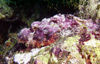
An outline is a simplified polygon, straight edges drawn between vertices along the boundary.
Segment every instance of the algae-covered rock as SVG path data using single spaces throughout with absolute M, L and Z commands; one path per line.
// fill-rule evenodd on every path
M 0 19 L 7 17 L 8 17 L 12 16 L 13 12 L 13 11 L 7 4 L 6 0 L 0 0 Z
M 96 18 L 94 19 L 99 18 L 100 20 L 100 13 L 99 15 L 100 9 L 99 11 L 100 7 L 99 4 L 100 6 L 100 0 L 80 0 L 79 4 L 79 8 L 80 12 L 79 10 L 79 16 L 82 18 L 94 18 L 92 19 Z
M 91 39 L 89 41 L 85 42 L 84 41 L 84 45 L 82 45 L 81 50 L 82 48 L 82 53 L 84 56 L 85 60 L 86 60 L 90 59 L 91 63 L 95 64 L 99 64 L 100 58 L 100 40 L 96 40 L 93 35 L 91 35 Z M 89 57 L 89 58 L 88 59 L 88 57 Z
M 100 60 L 100 34 L 99 24 L 92 21 L 94 20 L 90 19 L 81 19 L 72 15 L 65 15 L 59 14 L 52 17 L 46 19 L 46 18 L 44 19 L 40 22 L 33 22 L 33 23 L 30 28 L 26 28 L 22 29 L 20 33 L 18 35 L 18 44 L 20 44 L 20 43 L 26 46 L 26 48 L 24 49 L 18 50 L 10 57 L 6 57 L 10 59 L 5 59 L 8 61 L 6 62 L 13 61 L 10 63 L 15 64 L 13 63 L 22 64 L 99 64 Z M 55 29 L 56 28 L 58 29 Z

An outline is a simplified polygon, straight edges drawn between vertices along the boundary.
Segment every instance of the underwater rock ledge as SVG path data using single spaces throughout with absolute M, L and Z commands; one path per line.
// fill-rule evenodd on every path
M 13 56 L 11 57 L 8 56 L 5 58 L 8 64 L 99 64 L 100 62 L 100 29 L 99 20 L 94 21 L 91 19 L 81 19 L 78 17 L 68 14 L 69 15 L 61 14 L 57 14 L 52 17 L 49 18 L 45 18 L 40 21 L 34 21 L 29 28 L 23 28 L 18 34 L 18 43 L 20 43 L 24 44 L 27 48 L 24 50 L 22 50 L 15 52 Z

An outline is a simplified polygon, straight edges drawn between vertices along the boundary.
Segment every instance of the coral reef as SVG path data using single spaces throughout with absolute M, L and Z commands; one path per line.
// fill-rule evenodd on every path
M 99 59 L 100 53 L 100 33 L 100 26 L 98 22 L 99 20 L 94 21 L 91 19 L 80 19 L 80 18 L 69 14 L 67 15 L 61 14 L 57 14 L 52 17 L 48 18 L 44 18 L 41 22 L 37 21 L 35 21 L 31 24 L 30 28 L 23 28 L 18 34 L 18 43 L 21 43 L 25 45 L 27 47 L 23 50 L 24 49 L 16 51 L 17 52 L 12 55 L 14 56 L 6 56 L 6 58 L 5 58 L 8 64 L 16 64 L 14 63 L 21 64 L 99 64 L 100 62 L 100 57 Z
M 99 59 L 100 53 L 100 28 L 100 1 L 98 0 L 53 0 L 15 0 L 17 1 L 11 0 L 0 0 L 0 64 L 99 64 L 100 62 L 100 57 Z M 20 32 L 18 31 L 21 29 L 22 29 Z M 58 14 L 58 13 L 62 13 L 63 14 Z

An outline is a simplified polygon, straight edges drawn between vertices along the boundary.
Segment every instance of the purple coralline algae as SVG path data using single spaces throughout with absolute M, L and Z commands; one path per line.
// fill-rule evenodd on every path
M 18 34 L 18 43 L 26 44 L 25 45 L 28 49 L 32 48 L 31 49 L 30 51 L 24 50 L 26 51 L 18 51 L 18 53 L 15 53 L 12 59 L 10 59 L 14 61 L 12 62 L 17 62 L 19 64 L 99 64 L 100 62 L 100 24 L 100 20 L 85 19 L 81 19 L 78 17 L 71 15 L 58 14 L 51 17 L 49 18 L 45 18 L 40 21 L 34 21 L 29 28 L 23 28 Z M 8 61 L 10 60 L 7 56 Z M 9 64 L 14 64 L 10 62 Z
M 36 21 L 32 23 L 30 28 L 26 28 L 22 29 L 20 33 L 18 35 L 19 43 L 23 43 L 28 44 L 28 48 L 29 46 L 36 47 L 40 47 L 50 45 L 50 44 L 55 42 L 61 35 L 61 32 L 64 30 L 70 28 L 68 29 L 74 28 L 79 25 L 76 20 L 72 19 L 74 18 L 66 15 L 57 14 L 59 15 L 56 15 L 52 17 L 48 18 L 44 18 L 41 22 L 37 21 Z

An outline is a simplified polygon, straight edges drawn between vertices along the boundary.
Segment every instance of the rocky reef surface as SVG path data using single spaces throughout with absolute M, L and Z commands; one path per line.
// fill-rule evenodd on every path
M 100 23 L 99 25 L 100 20 L 99 19 L 94 21 L 91 19 L 81 19 L 78 17 L 74 16 L 70 14 L 64 15 L 66 14 L 57 14 L 52 17 L 48 18 L 45 18 L 40 21 L 34 21 L 29 28 L 23 28 L 18 34 L 18 36 L 17 43 L 22 45 L 24 45 L 19 47 L 24 49 L 16 49 L 16 51 L 12 54 L 14 55 L 9 55 L 5 57 L 7 64 L 99 64 L 100 62 Z M 22 47 L 25 46 L 24 48 Z

